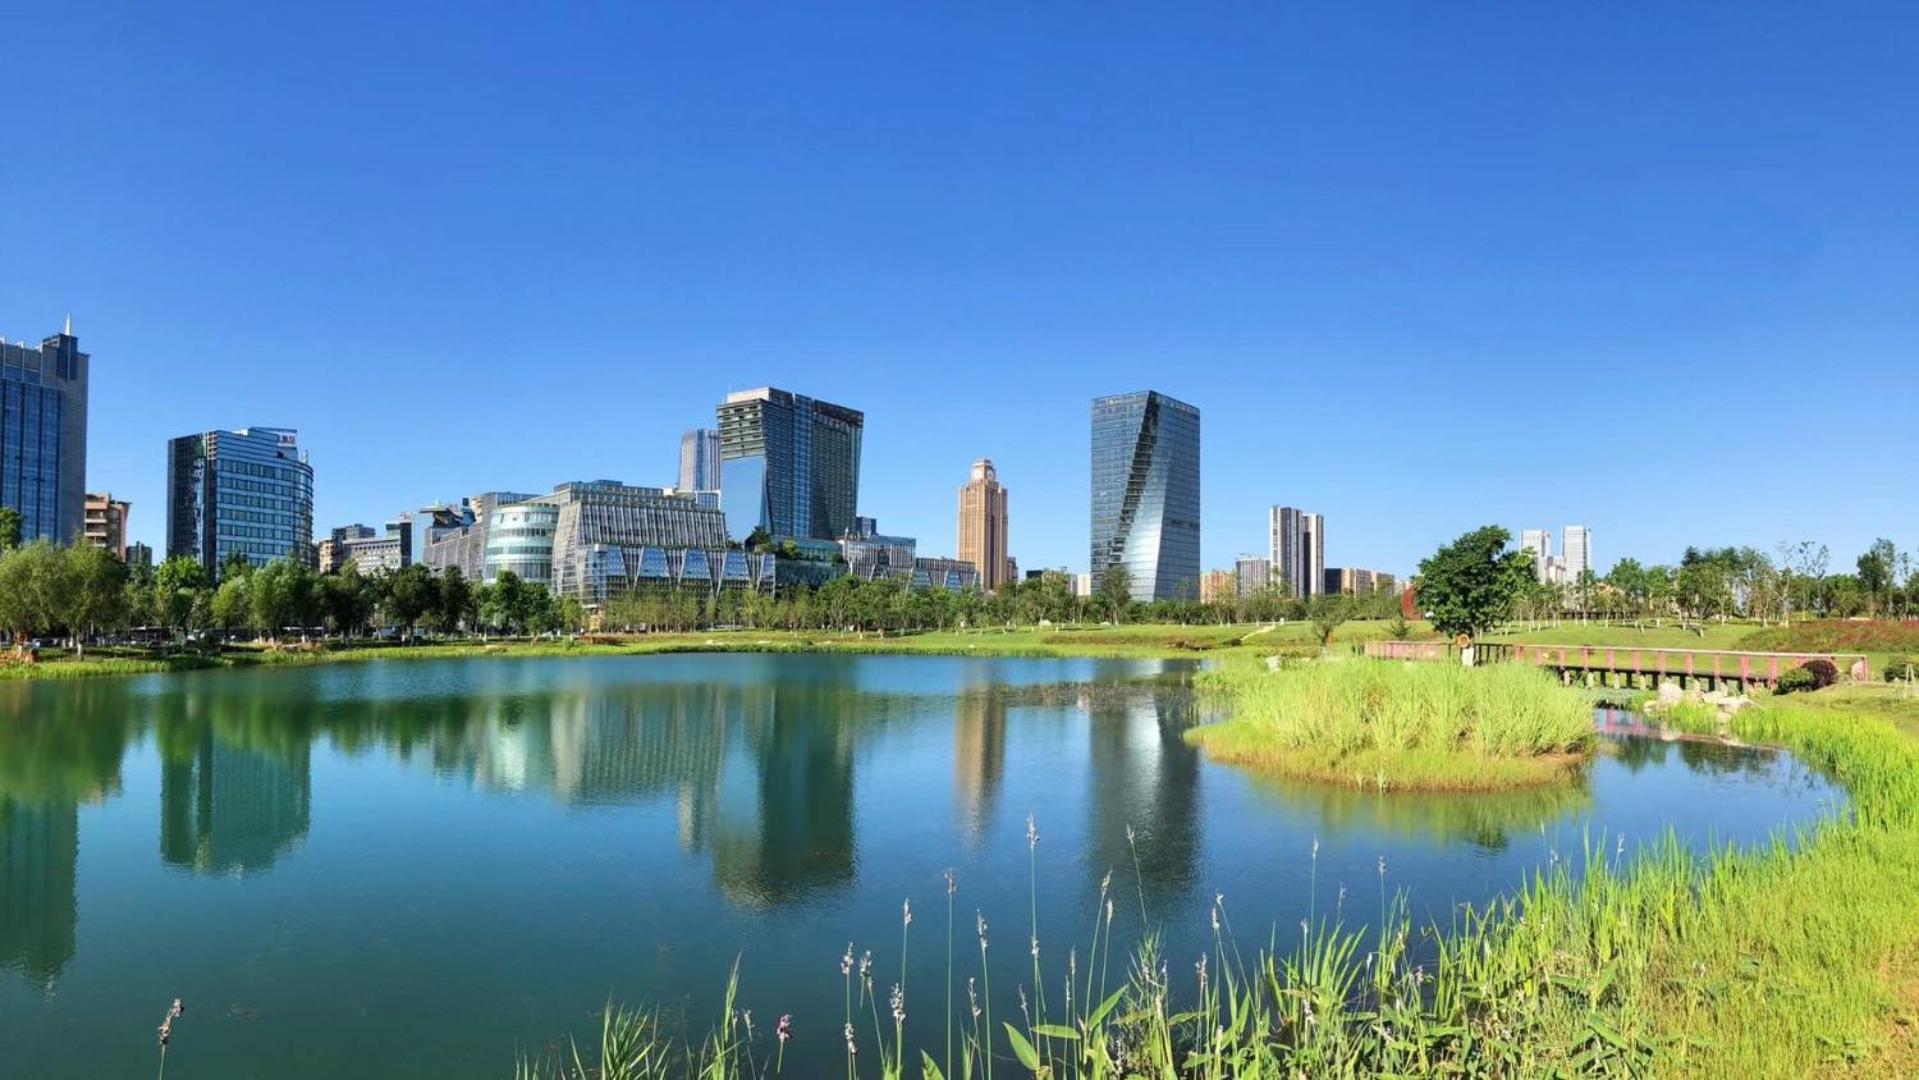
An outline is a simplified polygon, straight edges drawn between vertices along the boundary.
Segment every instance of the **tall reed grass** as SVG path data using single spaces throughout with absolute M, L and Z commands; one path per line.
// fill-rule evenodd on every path
M 1256 662 L 1236 657 L 1205 671 L 1196 679 L 1203 692 L 1229 709 L 1227 719 L 1192 729 L 1187 736 L 1216 759 L 1256 766 L 1283 774 L 1377 787 L 1478 790 L 1554 780 L 1595 745 L 1590 702 L 1541 671 L 1513 665 L 1466 668 L 1452 664 L 1359 660 L 1300 663 L 1273 672 Z

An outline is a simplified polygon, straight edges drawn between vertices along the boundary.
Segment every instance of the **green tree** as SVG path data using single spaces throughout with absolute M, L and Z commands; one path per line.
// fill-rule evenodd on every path
M 1878 538 L 1856 561 L 1858 583 L 1865 596 L 1869 610 L 1877 615 L 1885 609 L 1896 581 L 1896 570 L 1901 558 L 1895 545 L 1890 539 Z
M 193 617 L 197 599 L 208 590 L 210 583 L 205 568 L 195 559 L 185 556 L 172 556 L 154 571 L 153 592 L 153 606 L 156 619 L 163 627 L 184 632 L 194 625 Z
M 1132 586 L 1132 576 L 1125 566 L 1115 565 L 1107 568 L 1100 574 L 1097 593 L 1112 622 L 1120 623 L 1133 603 Z
M 74 638 L 76 654 L 83 657 L 86 636 L 90 633 L 118 630 L 125 625 L 128 610 L 126 585 L 128 575 L 126 565 L 112 552 L 89 543 L 82 543 L 65 550 L 66 572 L 69 580 L 68 605 L 64 620 Z
M 439 607 L 438 581 L 424 565 L 412 564 L 392 575 L 389 586 L 388 613 L 393 622 L 403 628 L 407 639 L 411 639 L 414 627 L 422 618 Z
M 1514 599 L 1533 577 L 1533 562 L 1521 551 L 1506 551 L 1511 534 L 1499 526 L 1487 526 L 1463 535 L 1420 563 L 1417 586 L 1419 599 L 1440 633 L 1475 638 L 1509 616 Z
M 248 623 L 252 617 L 252 608 L 250 596 L 250 574 L 232 574 L 222 581 L 212 594 L 209 613 L 213 625 L 229 634 Z
M 0 553 L 0 621 L 15 637 L 16 641 L 51 632 L 61 625 L 72 608 L 72 579 L 65 553 L 47 540 L 36 540 Z
M 1351 600 L 1343 594 L 1316 596 L 1309 605 L 1309 617 L 1322 652 L 1327 648 L 1337 628 L 1349 619 L 1352 608 Z
M 354 636 L 363 631 L 373 612 L 374 597 L 368 582 L 360 574 L 356 566 L 350 563 L 337 574 L 327 576 L 320 581 L 321 601 L 327 621 L 335 632 L 344 636 Z
M 461 569 L 457 566 L 448 566 L 439 579 L 437 622 L 441 632 L 450 635 L 459 631 L 462 621 L 468 617 L 474 601 L 471 588 Z
M 236 550 L 230 551 L 220 567 L 218 578 L 223 582 L 235 576 L 245 576 L 251 574 L 255 568 L 254 564 L 244 552 Z
M 0 552 L 9 551 L 21 546 L 23 534 L 23 517 L 17 509 L 10 507 L 0 507 Z

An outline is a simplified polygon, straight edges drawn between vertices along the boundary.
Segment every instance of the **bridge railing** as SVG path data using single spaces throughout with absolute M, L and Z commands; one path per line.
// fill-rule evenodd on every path
M 1560 670 L 1621 673 L 1643 676 L 1705 678 L 1774 684 L 1784 672 L 1814 659 L 1826 660 L 1857 682 L 1870 680 L 1869 658 L 1864 654 L 1831 652 L 1773 652 L 1621 646 L 1542 645 L 1501 642 L 1481 642 L 1476 645 L 1478 663 L 1520 663 Z M 1454 659 L 1458 654 L 1450 642 L 1381 640 L 1364 643 L 1364 654 L 1371 658 L 1428 661 Z
M 1526 663 L 1563 670 L 1619 672 L 1641 675 L 1702 677 L 1774 684 L 1784 672 L 1814 659 L 1827 661 L 1856 681 L 1870 680 L 1869 658 L 1864 654 L 1829 652 L 1774 652 L 1610 646 L 1568 646 L 1501 643 L 1480 648 L 1494 651 L 1482 654 L 1481 660 Z

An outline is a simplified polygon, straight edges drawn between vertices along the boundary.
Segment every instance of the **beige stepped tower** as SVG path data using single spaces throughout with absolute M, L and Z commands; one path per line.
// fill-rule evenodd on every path
M 1007 579 L 1007 490 L 998 482 L 996 469 L 990 459 L 981 459 L 972 465 L 971 479 L 959 490 L 958 534 L 958 558 L 973 564 L 979 573 L 981 587 L 988 592 L 995 592 Z

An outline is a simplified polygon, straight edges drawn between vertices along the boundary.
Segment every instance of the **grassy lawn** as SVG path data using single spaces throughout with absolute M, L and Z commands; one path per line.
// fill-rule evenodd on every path
M 1228 655 L 1312 655 L 1319 651 L 1308 623 L 1212 626 L 1147 625 L 992 628 L 966 630 L 865 633 L 806 630 L 726 630 L 628 635 L 593 635 L 577 640 L 465 640 L 404 645 L 368 642 L 334 642 L 312 647 L 272 649 L 256 645 L 233 645 L 217 653 L 161 652 L 141 648 L 89 649 L 84 660 L 60 650 L 45 650 L 38 665 L 0 664 L 0 679 L 88 677 L 275 665 L 496 656 L 629 656 L 668 652 L 785 651 L 1026 657 L 1145 658 L 1189 658 Z M 1360 641 L 1389 637 L 1389 623 L 1372 621 L 1344 623 L 1333 638 L 1334 650 L 1348 649 Z M 1430 629 L 1419 623 L 1418 632 L 1430 637 Z

